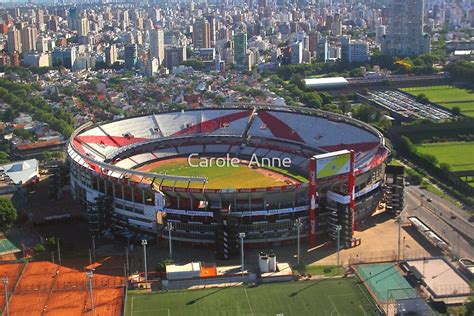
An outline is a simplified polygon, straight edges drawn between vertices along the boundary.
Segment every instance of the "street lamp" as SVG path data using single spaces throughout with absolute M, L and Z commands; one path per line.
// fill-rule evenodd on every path
M 61 259 L 60 244 L 58 236 L 56 239 L 57 246 L 58 258 L 58 262 L 60 266 L 61 264 Z
M 2 282 L 4 286 L 5 304 L 5 308 L 6 316 L 9 316 L 9 305 L 8 288 L 8 276 L 4 276 L 2 279 Z
M 339 268 L 340 260 L 340 231 L 342 230 L 342 226 L 340 225 L 336 225 L 335 227 L 337 234 L 337 265 Z
M 148 288 L 147 275 L 147 261 L 146 252 L 147 240 L 143 239 L 141 243 L 143 247 L 144 264 L 144 268 L 145 284 L 145 288 Z
M 297 229 L 297 264 L 300 265 L 300 230 L 303 225 L 303 223 L 301 219 L 299 218 L 297 218 L 294 224 L 294 225 Z
M 398 247 L 397 256 L 397 260 L 398 264 L 400 262 L 400 258 L 401 242 L 401 221 L 402 223 L 401 215 L 399 215 L 398 217 L 397 215 L 396 221 L 398 224 Z
M 93 261 L 95 264 L 96 260 L 96 248 L 95 239 L 95 235 L 92 235 L 92 247 Z
M 92 282 L 93 274 L 93 270 L 90 270 L 86 271 L 86 276 L 88 280 L 89 290 L 90 294 L 91 308 L 91 315 L 94 316 L 94 309 L 93 292 Z
M 169 258 L 172 259 L 172 231 L 174 228 L 172 223 L 170 222 L 168 222 L 167 225 L 169 241 Z
M 405 244 L 406 236 L 403 236 L 403 241 L 402 254 L 402 258 L 404 261 L 405 257 Z
M 247 235 L 243 232 L 239 233 L 239 235 L 241 243 L 241 267 L 242 279 L 244 279 L 244 239 L 246 236 Z

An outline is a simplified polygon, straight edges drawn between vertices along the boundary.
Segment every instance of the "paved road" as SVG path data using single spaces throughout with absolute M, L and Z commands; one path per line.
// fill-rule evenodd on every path
M 468 222 L 468 216 L 465 211 L 449 202 L 431 193 L 416 186 L 410 186 L 406 188 L 406 205 L 404 213 L 408 216 L 416 216 L 424 222 L 437 234 L 448 242 L 453 252 L 456 256 L 463 257 L 474 258 L 474 225 Z M 432 200 L 431 202 L 426 201 L 428 198 Z

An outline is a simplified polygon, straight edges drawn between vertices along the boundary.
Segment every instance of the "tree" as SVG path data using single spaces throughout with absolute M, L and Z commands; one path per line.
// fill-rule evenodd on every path
M 32 133 L 27 130 L 19 128 L 13 131 L 13 134 L 23 139 L 27 140 L 31 140 L 33 137 Z
M 465 81 L 473 83 L 474 81 L 474 64 L 472 63 L 468 60 L 462 60 L 448 64 L 446 68 L 450 75 L 454 77 L 455 79 L 460 80 L 465 80 Z
M 163 259 L 156 265 L 155 270 L 157 272 L 166 272 L 166 266 L 169 265 L 174 264 L 174 261 L 171 259 Z
M 351 107 L 350 102 L 349 104 L 347 96 L 343 96 L 340 98 L 339 109 L 343 112 L 341 113 L 346 114 L 350 111 Z
M 182 64 L 183 65 L 190 67 L 192 67 L 194 70 L 199 71 L 203 70 L 205 67 L 205 65 L 203 61 L 192 59 L 188 59 L 190 60 L 183 61 Z
M 13 205 L 11 199 L 2 197 L 1 199 L 0 197 L 0 231 L 5 232 L 13 225 L 17 218 L 17 211 Z
M 359 106 L 358 106 L 353 109 L 353 117 L 367 123 L 375 122 L 379 120 L 381 117 L 381 112 L 377 109 L 367 104 L 363 104 Z
M 416 101 L 420 103 L 426 104 L 430 102 L 428 97 L 424 94 L 418 94 L 416 97 Z
M 452 114 L 458 116 L 461 114 L 461 110 L 459 106 L 454 106 L 451 110 Z
M 0 151 L 0 164 L 5 164 L 11 161 L 10 160 L 9 154 L 4 151 Z
M 442 162 L 444 163 L 440 163 L 439 168 L 440 166 L 440 169 L 446 172 L 448 172 L 452 169 L 451 168 L 450 164 L 446 163 Z

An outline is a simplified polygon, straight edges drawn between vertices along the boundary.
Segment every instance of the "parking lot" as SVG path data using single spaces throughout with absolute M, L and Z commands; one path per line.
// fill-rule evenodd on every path
M 434 106 L 421 103 L 417 101 L 413 98 L 399 91 L 372 91 L 374 92 L 369 92 L 370 98 L 375 103 L 391 112 L 395 113 L 406 118 L 415 119 L 428 119 L 437 121 L 442 120 L 450 119 L 453 115 L 445 110 L 440 109 Z

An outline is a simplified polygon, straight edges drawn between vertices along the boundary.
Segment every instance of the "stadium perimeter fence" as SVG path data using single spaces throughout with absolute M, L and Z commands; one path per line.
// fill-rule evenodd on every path
M 395 249 L 394 251 L 369 252 L 365 252 L 360 254 L 350 255 L 348 259 L 346 259 L 348 264 L 351 265 L 367 263 L 373 263 L 394 262 L 399 260 L 412 260 L 423 259 L 429 257 L 431 257 L 428 252 L 424 251 L 401 251 L 399 259 L 398 257 L 398 253 Z
M 386 262 L 382 263 L 362 264 L 354 268 L 354 272 L 376 303 L 377 306 L 381 312 L 386 315 L 396 315 L 396 304 L 397 300 L 415 299 L 420 297 L 419 293 L 404 279 L 397 264 L 392 262 L 390 263 Z M 373 267 L 375 271 L 373 273 L 370 271 Z
M 27 284 L 23 284 L 17 287 L 14 294 L 25 293 L 43 291 L 68 291 L 72 290 L 79 291 L 89 291 L 89 284 L 88 280 L 79 280 L 75 281 L 58 281 L 42 282 L 38 282 Z M 122 287 L 126 286 L 126 281 L 118 279 L 110 280 L 103 279 L 103 280 L 92 280 L 92 286 L 94 289 L 109 288 L 115 288 Z

